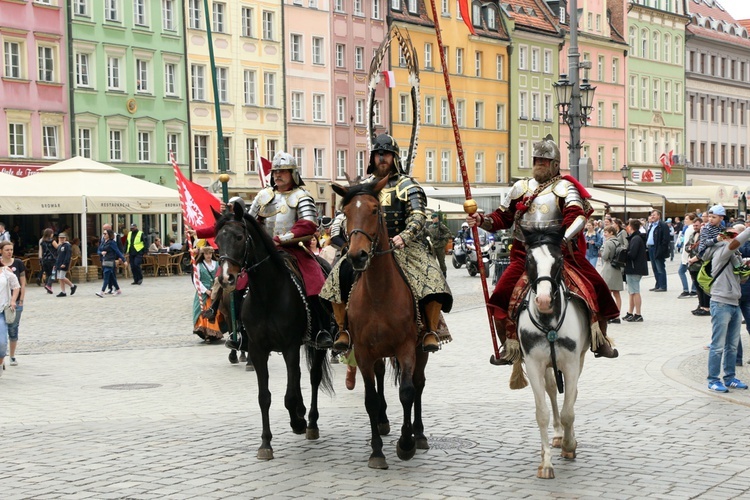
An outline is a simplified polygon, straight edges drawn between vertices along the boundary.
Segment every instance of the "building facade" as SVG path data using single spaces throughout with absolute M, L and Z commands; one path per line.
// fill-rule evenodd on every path
M 70 83 L 73 87 L 72 125 L 75 154 L 120 168 L 126 174 L 170 187 L 175 187 L 173 171 L 169 163 L 169 152 L 173 151 L 178 162 L 186 168 L 189 163 L 188 146 L 190 138 L 187 123 L 187 106 L 186 63 L 184 52 L 182 4 L 176 0 L 149 0 L 117 1 L 76 0 L 68 3 L 70 11 L 70 37 L 68 41 L 72 64 L 69 74 Z
M 24 176 L 41 167 L 70 157 L 72 150 L 70 142 L 69 119 L 68 53 L 65 41 L 66 24 L 65 3 L 60 0 L 10 1 L 0 0 L 0 45 L 3 63 L 0 84 L 0 171 L 20 176 Z

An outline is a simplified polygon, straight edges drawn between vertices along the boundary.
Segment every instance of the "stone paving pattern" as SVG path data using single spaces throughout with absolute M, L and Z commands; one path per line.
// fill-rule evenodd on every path
M 706 390 L 706 345 L 710 338 L 710 318 L 691 316 L 696 300 L 676 300 L 680 291 L 675 262 L 668 262 L 670 292 L 648 293 L 654 278 L 643 279 L 644 323 L 612 325 L 609 331 L 621 353 L 619 360 L 599 360 L 588 354 L 576 408 L 577 459 L 570 461 L 554 456 L 556 480 L 536 479 L 540 445 L 531 389 L 509 391 L 510 368 L 490 366 L 491 343 L 478 277 L 470 278 L 465 270 L 449 269 L 449 282 L 457 299 L 455 309 L 446 318 L 455 340 L 429 360 L 424 401 L 424 422 L 432 448 L 403 463 L 395 455 L 395 441 L 402 418 L 396 387 L 387 386 L 392 434 L 383 440 L 390 470 L 378 471 L 367 468 L 369 430 L 360 378 L 354 392 L 344 389 L 345 366 L 333 365 L 336 395 L 320 397 L 320 440 L 310 441 L 291 432 L 283 402 L 285 375 L 282 356 L 271 355 L 272 425 L 275 461 L 257 461 L 260 427 L 255 375 L 228 363 L 224 346 L 202 344 L 191 332 L 192 289 L 189 277 L 147 278 L 140 287 L 123 284 L 123 296 L 96 298 L 100 282 L 83 283 L 74 297 L 58 298 L 31 284 L 22 321 L 17 367 L 9 367 L 0 381 L 0 429 L 4 437 L 0 494 L 2 499 L 300 498 L 615 498 L 750 498 L 750 394 L 745 390 L 716 395 Z M 750 381 L 747 364 L 738 370 L 738 377 Z M 309 405 L 309 384 L 303 371 L 303 392 Z M 139 390 L 137 384 L 157 385 Z

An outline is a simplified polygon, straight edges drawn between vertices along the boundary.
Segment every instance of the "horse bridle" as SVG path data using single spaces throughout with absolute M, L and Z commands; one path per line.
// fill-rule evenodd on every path
M 224 224 L 235 224 L 241 226 L 242 230 L 245 234 L 245 247 L 242 258 L 245 262 L 240 262 L 224 253 L 220 254 L 219 259 L 219 263 L 221 266 L 225 262 L 229 262 L 237 266 L 241 270 L 245 270 L 248 272 L 252 271 L 266 260 L 270 258 L 270 254 L 265 257 L 251 266 L 248 266 L 247 257 L 252 250 L 252 255 L 255 255 L 254 248 L 255 250 L 255 244 L 252 239 L 246 224 L 245 221 L 229 220 Z
M 374 236 L 373 236 L 362 229 L 356 228 L 348 233 L 348 238 L 351 242 L 351 237 L 355 234 L 361 233 L 370 241 L 370 249 L 368 253 L 368 260 L 372 259 L 376 256 L 393 252 L 394 248 L 391 241 L 389 250 L 380 251 L 376 251 L 379 243 L 380 230 L 383 220 L 383 215 L 382 208 L 378 199 L 378 203 L 377 218 L 378 216 L 377 230 Z M 370 193 L 361 192 L 356 194 L 353 196 L 365 195 L 372 196 L 377 200 L 376 196 Z

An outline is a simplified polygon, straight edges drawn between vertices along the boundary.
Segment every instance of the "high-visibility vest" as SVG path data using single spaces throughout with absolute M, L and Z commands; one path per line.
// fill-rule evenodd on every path
M 132 231 L 128 234 L 128 247 L 125 252 L 130 252 L 131 247 L 135 249 L 139 253 L 145 246 L 142 239 L 143 235 L 143 231 L 137 231 L 136 234 L 135 242 L 133 242 Z

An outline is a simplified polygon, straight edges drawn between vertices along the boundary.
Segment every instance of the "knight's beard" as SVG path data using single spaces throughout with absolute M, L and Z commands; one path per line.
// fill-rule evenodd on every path
M 555 174 L 552 166 L 540 165 L 533 165 L 533 176 L 536 181 L 540 183 L 546 182 L 552 178 Z
M 376 165 L 375 172 L 376 176 L 381 177 L 385 177 L 390 175 L 393 169 L 392 164 L 385 162 L 387 163 L 377 163 Z

